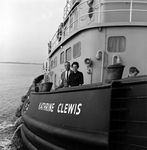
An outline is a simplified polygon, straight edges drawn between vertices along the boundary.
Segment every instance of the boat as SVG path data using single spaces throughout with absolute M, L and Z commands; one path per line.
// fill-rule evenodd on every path
M 25 101 L 21 113 L 23 123 L 21 126 L 21 136 L 24 144 L 28 150 L 143 150 L 147 149 L 147 62 L 146 64 L 147 56 L 147 0 L 67 0 L 63 16 L 63 22 L 59 24 L 57 31 L 51 40 L 48 44 L 48 56 L 43 68 L 44 74 L 34 79 L 30 92 Z M 61 74 L 64 70 L 64 63 L 67 61 L 71 63 L 76 61 L 80 65 L 79 70 L 84 74 L 84 84 L 80 86 L 76 86 L 64 88 L 56 89 L 61 82 Z M 130 67 L 138 68 L 138 76 L 128 76 Z

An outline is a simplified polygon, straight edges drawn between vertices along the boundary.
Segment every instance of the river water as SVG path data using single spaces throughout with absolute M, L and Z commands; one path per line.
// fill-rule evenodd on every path
M 29 87 L 32 83 L 33 79 L 37 76 L 41 75 L 43 73 L 42 69 L 42 65 L 22 64 L 8 64 L 0 63 L 0 150 L 22 150 L 23 146 L 21 142 L 18 142 L 22 140 L 17 138 L 16 136 L 12 141 L 12 136 L 16 128 L 14 124 L 17 118 L 15 115 L 16 110 L 19 106 L 21 103 L 21 97 L 26 94 L 29 88 Z

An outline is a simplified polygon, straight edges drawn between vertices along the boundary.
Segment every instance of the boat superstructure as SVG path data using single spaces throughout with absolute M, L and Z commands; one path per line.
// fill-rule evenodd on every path
M 67 0 L 64 10 L 63 20 L 54 36 L 48 44 L 48 56 L 47 61 L 44 66 L 44 74 L 45 84 L 52 83 L 52 91 L 39 88 L 36 92 L 32 91 L 24 105 L 22 112 L 22 117 L 24 122 L 21 129 L 22 138 L 27 148 L 31 150 L 47 150 L 51 149 L 56 150 L 98 150 L 142 150 L 147 149 L 147 115 L 146 111 L 147 103 L 147 65 L 146 61 L 147 57 L 147 0 Z M 71 87 L 54 90 L 61 83 L 61 74 L 64 70 L 64 61 L 72 62 L 77 61 L 80 65 L 79 70 L 84 74 L 84 84 L 80 86 Z M 114 69 L 121 66 L 123 71 L 120 77 L 113 78 L 109 70 L 110 66 Z M 128 77 L 130 67 L 135 66 L 139 71 L 139 75 L 135 77 Z
M 59 28 L 54 36 L 48 45 L 48 51 L 49 55 L 48 60 L 48 67 L 49 77 L 54 84 L 55 87 L 59 85 L 60 81 L 60 76 L 64 68 L 64 62 L 67 61 L 73 62 L 74 61 L 78 61 L 80 65 L 80 69 L 84 74 L 85 84 L 89 84 L 93 83 L 104 82 L 105 80 L 107 70 L 106 69 L 107 66 L 117 63 L 122 63 L 125 67 L 123 77 L 128 77 L 128 71 L 131 66 L 136 66 L 140 71 L 140 75 L 147 74 L 147 69 L 145 61 L 147 54 L 147 43 L 146 45 L 147 32 L 146 28 L 147 22 L 147 2 L 140 0 L 141 1 L 135 0 L 97 0 L 85 1 L 77 0 L 75 1 L 68 1 L 64 10 L 64 16 L 63 23 L 60 24 Z M 84 61 L 87 58 L 91 59 L 93 65 L 87 68 Z M 138 63 L 137 59 L 143 59 Z

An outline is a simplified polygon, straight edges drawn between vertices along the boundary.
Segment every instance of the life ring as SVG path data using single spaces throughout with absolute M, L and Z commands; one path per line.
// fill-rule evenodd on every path
M 92 18 L 93 14 L 93 8 L 91 6 L 88 11 L 88 15 L 90 19 Z
M 58 31 L 57 36 L 58 41 L 60 41 L 62 36 L 62 32 Z
M 62 33 L 63 23 L 61 23 L 58 29 L 57 33 L 57 37 L 58 41 L 60 41 L 62 36 Z

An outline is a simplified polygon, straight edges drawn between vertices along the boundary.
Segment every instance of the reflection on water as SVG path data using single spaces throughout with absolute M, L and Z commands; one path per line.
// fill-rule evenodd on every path
M 12 139 L 11 139 L 15 130 L 16 130 L 15 123 L 17 119 L 15 116 L 16 109 L 18 108 L 21 103 L 21 97 L 26 94 L 26 93 L 34 78 L 39 75 L 42 74 L 42 66 L 40 65 L 35 65 L 15 64 L 1 64 L 0 62 L 0 150 L 24 150 L 21 140 L 18 137 L 16 133 L 12 141 Z

